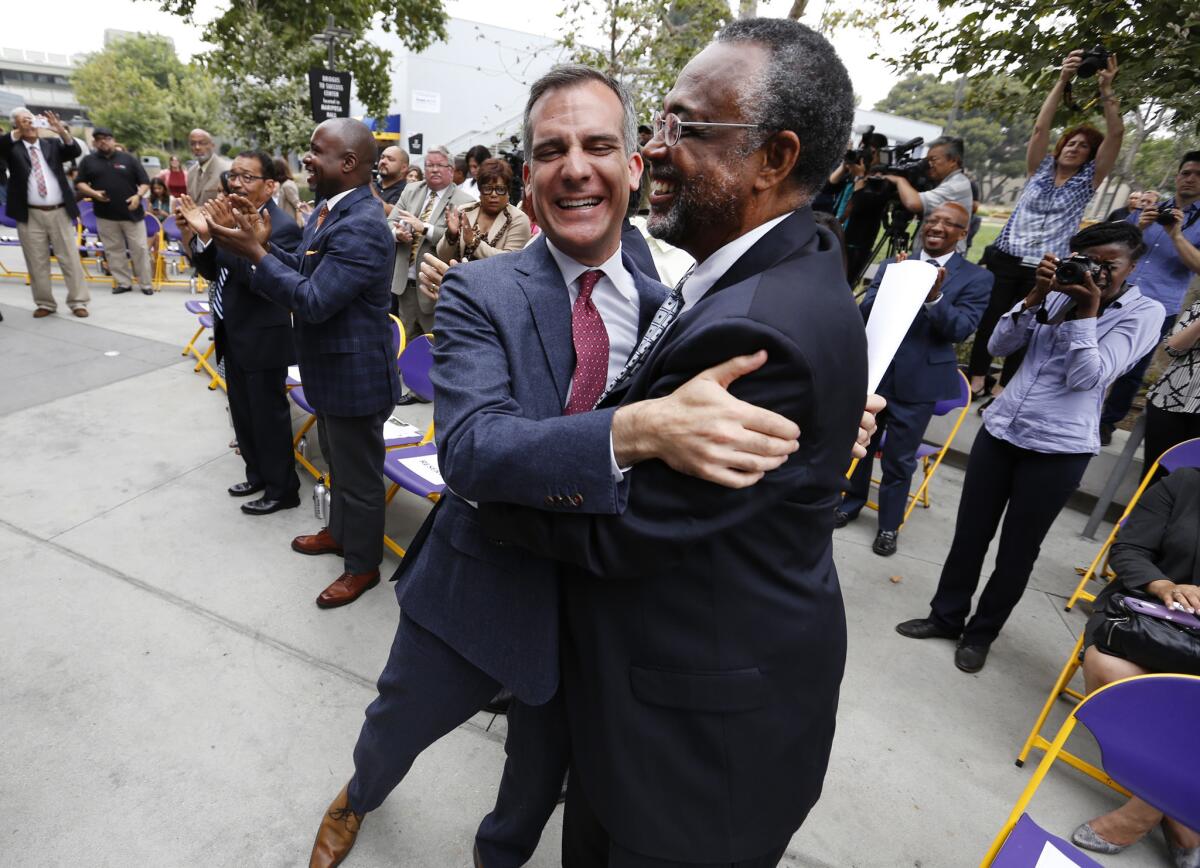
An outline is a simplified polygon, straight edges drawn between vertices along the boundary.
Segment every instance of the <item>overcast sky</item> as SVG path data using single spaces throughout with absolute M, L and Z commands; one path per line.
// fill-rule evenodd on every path
M 0 46 L 72 54 L 100 50 L 105 28 L 158 33 L 171 37 L 180 55 L 186 58 L 207 49 L 200 39 L 201 25 L 189 25 L 177 17 L 160 11 L 157 4 L 148 0 L 59 0 L 49 7 L 16 0 L 5 0 L 4 24 L 0 32 Z M 561 22 L 556 13 L 563 6 L 552 0 L 528 0 L 518 3 L 497 3 L 493 0 L 447 0 L 446 7 L 452 16 L 549 36 L 557 36 Z M 870 39 L 855 35 L 838 35 L 833 41 L 849 70 L 863 108 L 869 108 L 887 93 L 896 79 L 885 63 L 865 59 L 874 50 Z M 197 20 L 208 21 L 228 5 L 228 0 L 196 0 Z M 759 0 L 759 14 L 783 16 L 791 6 L 791 0 Z M 811 4 L 816 12 L 821 8 L 819 0 Z M 47 10 L 54 20 L 48 27 Z

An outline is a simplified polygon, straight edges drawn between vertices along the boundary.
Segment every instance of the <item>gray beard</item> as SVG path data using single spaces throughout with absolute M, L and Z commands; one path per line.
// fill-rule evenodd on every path
M 658 216 L 652 210 L 647 222 L 647 228 L 651 236 L 681 248 L 685 239 L 697 228 L 708 225 L 732 224 L 738 220 L 738 198 L 731 182 L 717 180 L 705 175 L 696 175 L 687 186 L 680 186 L 671 207 L 666 214 Z

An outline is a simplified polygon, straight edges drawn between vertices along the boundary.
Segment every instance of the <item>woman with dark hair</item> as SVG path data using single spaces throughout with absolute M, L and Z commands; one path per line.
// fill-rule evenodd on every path
M 436 249 L 436 256 L 443 261 L 465 261 L 484 258 L 521 249 L 529 239 L 532 231 L 529 219 L 522 210 L 509 203 L 509 190 L 512 179 L 512 170 L 506 161 L 494 158 L 484 160 L 477 170 L 479 201 L 459 209 L 448 205 L 446 213 L 446 230 Z
M 1124 135 L 1124 125 L 1112 85 L 1118 69 L 1115 56 L 1110 56 L 1107 68 L 1098 71 L 1097 78 L 1107 133 L 1103 134 L 1088 124 L 1073 126 L 1061 135 L 1051 154 L 1047 154 L 1055 113 L 1080 65 L 1083 52 L 1076 49 L 1064 60 L 1061 73 L 1039 111 L 1027 148 L 1028 179 L 1010 217 L 994 243 L 985 251 L 982 262 L 995 276 L 991 301 L 977 330 L 967 371 L 974 397 L 985 397 L 986 380 L 993 359 L 987 342 L 1000 316 L 1033 288 L 1037 267 L 1045 255 L 1065 256 L 1069 238 L 1078 230 L 1086 207 L 1115 164 Z M 1006 358 L 1001 379 L 993 388 L 993 397 L 1003 391 L 1023 357 L 1018 351 Z
M 411 166 L 406 174 L 406 183 L 413 184 L 421 182 L 424 178 L 422 168 L 415 166 Z
M 1001 356 L 1025 349 L 1027 360 L 988 410 L 970 451 L 953 539 L 928 616 L 897 624 L 897 631 L 910 638 L 959 638 L 954 664 L 966 673 L 982 669 L 989 649 L 1023 593 L 1047 532 L 1079 483 L 1092 456 L 1099 451 L 1098 413 L 1107 387 L 1159 341 L 1163 306 L 1125 282 L 1145 248 L 1140 231 L 1130 223 L 1101 223 L 1082 231 L 1069 240 L 1068 250 L 1082 259 L 1063 264 L 1053 253 L 1044 255 L 1028 295 L 1002 315 L 989 341 L 989 350 Z M 985 557 L 1003 515 L 1004 524 L 993 570 L 972 617 L 968 619 Z
M 460 187 L 476 200 L 480 199 L 478 176 L 480 168 L 484 162 L 491 158 L 491 152 L 484 145 L 477 145 L 470 148 L 466 153 L 466 176 Z
M 1200 468 L 1180 468 L 1147 490 L 1122 526 L 1108 560 L 1117 577 L 1098 595 L 1085 631 L 1082 667 L 1088 694 L 1114 681 L 1155 671 L 1102 646 L 1109 600 L 1117 593 L 1159 602 L 1166 607 L 1191 613 L 1200 612 L 1200 552 L 1196 544 L 1196 529 L 1200 521 Z M 1107 854 L 1122 852 L 1161 824 L 1175 868 L 1200 868 L 1200 832 L 1175 821 L 1136 796 L 1118 808 L 1077 827 L 1071 839 L 1084 849 Z M 1151 734 L 1130 732 L 1129 738 L 1143 738 Z
M 294 180 L 289 166 L 283 157 L 277 155 L 272 162 L 277 183 L 276 202 L 279 208 L 300 226 L 304 226 L 304 219 L 301 213 L 301 201 L 297 184 Z
M 173 201 L 166 181 L 161 175 L 152 179 L 149 184 L 148 209 L 160 222 L 165 221 L 173 212 Z

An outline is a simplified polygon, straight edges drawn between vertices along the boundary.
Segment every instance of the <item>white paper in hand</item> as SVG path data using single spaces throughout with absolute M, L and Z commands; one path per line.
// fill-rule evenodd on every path
M 866 329 L 868 348 L 868 393 L 875 392 L 933 285 L 937 277 L 937 268 L 927 262 L 910 259 L 888 266 L 874 300 Z

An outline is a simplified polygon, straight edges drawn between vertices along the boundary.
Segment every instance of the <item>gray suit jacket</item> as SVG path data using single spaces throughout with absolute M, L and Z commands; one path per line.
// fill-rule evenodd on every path
M 187 170 L 187 187 L 188 195 L 199 205 L 216 198 L 223 190 L 220 180 L 220 175 L 231 168 L 231 160 L 214 153 L 207 163 L 202 167 L 197 163 Z
M 428 221 L 433 226 L 433 232 L 423 235 L 417 255 L 417 263 L 421 261 L 426 253 L 434 253 L 445 232 L 446 226 L 445 214 L 447 205 L 451 203 L 460 208 L 476 201 L 452 183 L 438 202 Z M 424 182 L 407 185 L 387 220 L 394 234 L 394 226 L 400 222 L 400 210 L 406 211 L 419 217 L 428 194 L 428 185 Z M 397 295 L 403 295 L 407 287 L 411 253 L 411 245 L 397 242 L 396 254 L 392 284 L 392 292 Z M 433 313 L 435 302 L 423 295 L 419 295 L 420 308 L 425 313 Z

